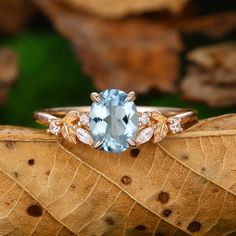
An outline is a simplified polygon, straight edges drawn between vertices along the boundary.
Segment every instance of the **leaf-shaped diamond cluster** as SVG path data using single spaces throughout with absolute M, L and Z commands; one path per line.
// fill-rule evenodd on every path
M 72 143 L 77 143 L 78 140 L 86 144 L 91 145 L 93 144 L 93 140 L 90 134 L 89 128 L 88 126 L 89 122 L 89 118 L 87 113 L 81 113 L 76 111 L 72 111 L 68 113 L 67 113 L 64 118 L 60 119 L 53 119 L 49 121 L 49 127 L 48 132 L 55 135 L 61 135 L 67 140 Z
M 153 112 L 140 112 L 139 115 L 139 131 L 137 135 L 136 141 L 138 145 L 143 144 L 149 141 L 151 139 L 153 143 L 157 143 L 164 139 L 167 134 L 183 132 L 182 131 L 181 119 L 177 117 L 168 117 L 168 118 L 161 114 L 160 112 L 155 111 Z
M 157 143 L 164 139 L 167 134 L 171 134 L 182 132 L 181 118 L 175 117 L 166 117 L 159 112 L 156 111 L 152 112 L 139 112 L 139 125 L 138 131 L 135 142 L 138 145 L 146 143 L 151 139 L 153 143 Z M 65 115 L 65 117 L 61 119 L 57 118 L 50 120 L 49 129 L 48 128 L 49 133 L 56 135 L 61 135 L 67 140 L 72 143 L 76 144 L 78 140 L 84 143 L 93 146 L 94 142 L 90 133 L 89 124 L 89 117 L 88 113 L 82 113 L 75 111 L 71 111 Z

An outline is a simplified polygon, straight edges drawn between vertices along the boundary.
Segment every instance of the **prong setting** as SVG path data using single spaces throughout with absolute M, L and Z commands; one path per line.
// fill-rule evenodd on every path
M 149 107 L 136 107 L 134 101 L 137 95 L 132 91 L 128 93 L 118 89 L 107 89 L 99 93 L 94 92 L 89 95 L 92 101 L 91 107 L 84 106 L 78 107 L 55 108 L 42 110 L 34 113 L 36 121 L 49 126 L 47 132 L 54 135 L 62 137 L 72 143 L 78 143 L 78 141 L 88 145 L 92 148 L 98 149 L 110 153 L 121 153 L 125 151 L 129 148 L 136 148 L 144 144 L 151 140 L 154 144 L 158 143 L 166 137 L 166 135 L 174 134 L 183 132 L 183 129 L 187 128 L 197 121 L 197 111 L 192 109 Z
M 134 101 L 136 98 L 137 97 L 135 92 L 132 91 L 128 93 L 126 98 L 125 101 L 126 102 Z
M 90 97 L 93 102 L 95 102 L 100 103 L 101 101 L 101 96 L 96 92 L 94 92 L 90 94 Z
M 133 148 L 137 148 L 138 145 L 137 142 L 131 139 L 128 139 L 127 141 L 130 147 Z
M 180 118 L 172 117 L 167 120 L 170 132 L 174 134 L 183 132 L 182 123 L 181 125 L 181 120 Z
M 57 136 L 59 135 L 61 131 L 61 127 L 62 123 L 61 119 L 53 119 L 49 120 L 49 127 L 47 131 L 47 132 L 53 134 Z
M 101 150 L 112 153 L 121 153 L 129 148 L 128 139 L 135 140 L 138 129 L 138 114 L 137 109 L 133 101 L 132 101 L 135 97 L 133 92 L 128 94 L 120 90 L 116 89 L 108 89 L 103 91 L 99 94 L 101 98 L 101 103 L 93 102 L 91 107 L 89 115 L 89 129 L 94 142 L 96 142 L 99 140 L 103 140 L 103 143 L 100 147 Z M 130 102 L 125 101 L 126 97 Z M 126 130 L 126 132 L 121 132 L 122 130 Z
M 98 149 L 100 146 L 101 148 L 101 144 L 102 145 L 104 141 L 102 140 L 100 140 L 98 141 L 93 144 L 93 148 Z

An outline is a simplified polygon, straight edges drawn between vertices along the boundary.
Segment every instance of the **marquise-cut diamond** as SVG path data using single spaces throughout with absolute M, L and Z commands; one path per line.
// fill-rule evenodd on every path
M 58 124 L 59 121 L 57 120 L 54 120 L 50 121 L 49 129 L 50 133 L 55 134 L 53 135 L 57 135 L 60 134 L 61 130 L 61 126 L 59 125 Z
M 145 128 L 140 131 L 138 135 L 136 140 L 138 144 L 143 144 L 149 141 L 152 137 L 154 133 L 154 131 L 152 127 L 147 127 L 149 128 Z
M 82 142 L 89 145 L 92 145 L 93 141 L 91 136 L 88 131 L 82 128 L 78 128 L 76 131 L 77 138 Z
M 139 118 L 139 122 L 143 125 L 145 125 L 149 122 L 150 118 L 148 114 L 145 112 L 143 112 Z
M 101 102 L 93 102 L 90 112 L 89 120 L 89 124 L 92 136 L 95 143 L 99 141 L 104 141 L 99 148 L 105 151 L 115 153 L 119 153 L 127 150 L 129 145 L 128 143 L 128 139 L 135 140 L 136 135 L 138 127 L 138 115 L 136 107 L 133 101 L 125 101 L 127 94 L 121 90 L 113 89 L 109 89 L 100 93 Z
M 182 131 L 182 129 L 181 120 L 178 118 L 172 118 L 170 119 L 169 120 L 169 128 L 172 133 L 178 133 Z

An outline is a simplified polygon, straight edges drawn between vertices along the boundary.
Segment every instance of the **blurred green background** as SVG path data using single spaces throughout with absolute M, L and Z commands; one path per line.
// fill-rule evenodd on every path
M 4 124 L 26 126 L 32 126 L 37 127 L 32 117 L 34 110 L 46 107 L 68 106 L 77 105 L 91 105 L 89 94 L 95 90 L 90 79 L 82 73 L 81 68 L 74 55 L 70 43 L 61 37 L 50 25 L 45 19 L 41 25 L 41 19 L 35 21 L 29 28 L 16 36 L 12 37 L 0 36 L 0 42 L 1 46 L 6 46 L 15 50 L 19 56 L 20 66 L 20 75 L 18 80 L 12 88 L 6 104 L 0 107 L 0 123 Z M 236 112 L 236 107 L 221 109 L 210 108 L 203 104 L 189 103 L 182 100 L 179 95 L 173 95 L 159 94 L 152 90 L 148 95 L 138 97 L 136 104 L 141 105 L 169 106 L 186 107 L 193 107 L 199 110 L 199 114 L 200 118 L 205 118 L 222 114 Z M 195 35 L 185 39 L 187 45 L 186 50 L 197 46 L 206 45 L 210 43 L 209 39 Z M 227 40 L 235 39 L 235 33 L 228 36 Z M 183 63 L 182 73 L 184 73 L 186 62 Z M 217 41 L 223 41 L 226 39 L 221 39 Z

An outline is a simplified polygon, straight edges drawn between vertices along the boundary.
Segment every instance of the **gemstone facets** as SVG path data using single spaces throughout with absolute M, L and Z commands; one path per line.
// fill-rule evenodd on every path
M 149 128 L 145 128 L 139 132 L 139 133 L 136 140 L 138 144 L 143 144 L 149 141 L 152 137 L 154 133 L 154 131 L 152 127 L 147 127 Z
M 50 121 L 49 127 L 49 131 L 50 133 L 55 135 L 59 135 L 61 131 L 61 126 L 57 123 L 61 122 L 58 120 L 54 120 Z
M 89 131 L 86 130 L 82 128 L 78 128 L 76 131 L 77 138 L 82 142 L 89 145 L 92 145 L 93 143 L 92 137 L 90 136 Z
M 148 114 L 144 112 L 144 114 L 143 112 L 139 118 L 139 122 L 143 125 L 147 125 L 150 119 L 149 115 Z
M 103 142 L 99 148 L 105 151 L 115 153 L 119 153 L 124 151 L 128 149 L 129 145 L 127 140 L 135 140 L 138 128 L 138 115 L 136 107 L 133 101 L 125 101 L 127 97 L 126 93 L 120 90 L 114 89 L 109 89 L 100 93 L 101 102 L 94 102 L 91 107 L 90 113 L 89 122 L 90 129 L 94 143 L 101 141 Z
M 83 126 L 86 126 L 89 122 L 89 118 L 86 114 L 82 114 L 80 117 L 80 121 Z
M 173 118 L 169 119 L 169 128 L 172 133 L 178 133 L 182 132 L 183 128 L 182 130 L 181 120 L 178 118 Z

